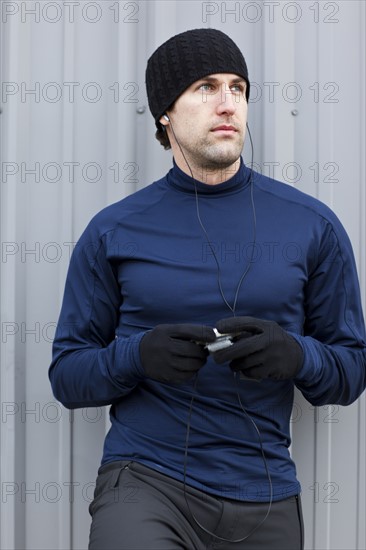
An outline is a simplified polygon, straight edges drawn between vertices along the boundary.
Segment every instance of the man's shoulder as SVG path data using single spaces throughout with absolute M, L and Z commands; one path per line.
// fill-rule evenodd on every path
M 142 213 L 147 209 L 158 202 L 161 198 L 162 193 L 164 193 L 164 177 L 159 180 L 155 181 L 123 198 L 118 201 L 106 206 L 93 216 L 88 225 L 95 230 L 101 235 L 113 230 L 119 225 L 128 217 L 137 213 Z
M 258 188 L 268 200 L 278 201 L 283 203 L 284 208 L 291 208 L 291 210 L 306 211 L 318 217 L 321 217 L 332 223 L 340 223 L 332 209 L 319 199 L 289 184 L 269 177 L 256 172 L 253 180 Z

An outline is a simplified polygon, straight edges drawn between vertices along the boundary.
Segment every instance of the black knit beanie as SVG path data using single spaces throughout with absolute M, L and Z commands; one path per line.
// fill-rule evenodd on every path
M 174 102 L 191 84 L 209 74 L 222 73 L 232 73 L 243 77 L 247 83 L 246 94 L 247 102 L 249 98 L 250 86 L 246 62 L 241 52 L 232 39 L 219 30 L 203 28 L 199 29 L 189 30 L 174 36 L 160 46 L 149 58 L 146 71 L 146 85 L 149 107 L 159 129 L 159 119 Z

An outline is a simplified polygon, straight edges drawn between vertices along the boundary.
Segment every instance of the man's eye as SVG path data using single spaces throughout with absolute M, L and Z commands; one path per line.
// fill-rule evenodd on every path
M 239 84 L 236 84 L 232 86 L 231 89 L 232 90 L 235 92 L 242 93 L 244 93 L 244 88 L 243 86 Z
M 212 91 L 213 89 L 213 85 L 211 84 L 205 83 L 207 84 L 201 84 L 199 88 L 200 90 L 208 92 L 206 91 Z

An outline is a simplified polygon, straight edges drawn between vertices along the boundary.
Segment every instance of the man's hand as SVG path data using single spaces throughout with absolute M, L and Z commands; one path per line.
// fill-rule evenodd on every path
M 258 319 L 253 317 L 233 317 L 227 319 L 223 319 L 218 322 L 216 327 L 220 333 L 228 333 L 233 335 L 233 345 L 214 353 L 213 358 L 218 363 L 230 362 L 230 368 L 234 371 L 242 371 L 245 377 L 259 380 L 269 378 L 277 380 L 293 379 L 299 371 L 303 363 L 303 352 L 299 343 L 289 334 L 279 326 L 276 322 Z
M 145 334 L 140 343 L 140 354 L 141 360 L 146 376 L 160 381 L 172 383 L 182 383 L 192 378 L 199 369 L 206 363 L 208 352 L 204 347 L 203 343 L 213 342 L 216 337 L 212 328 L 203 325 L 183 324 L 161 324 Z M 199 345 L 197 342 L 203 342 Z

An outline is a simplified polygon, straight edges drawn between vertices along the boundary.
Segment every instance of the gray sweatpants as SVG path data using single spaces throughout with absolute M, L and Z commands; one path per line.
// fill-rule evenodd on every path
M 293 497 L 272 503 L 270 513 L 263 524 L 259 526 L 268 511 L 268 503 L 242 502 L 213 496 L 186 485 L 186 498 L 182 483 L 136 462 L 119 461 L 108 464 L 99 469 L 94 498 L 90 506 L 92 521 L 90 535 L 89 550 L 206 550 L 210 549 L 225 550 L 303 550 L 303 526 L 300 496 Z

